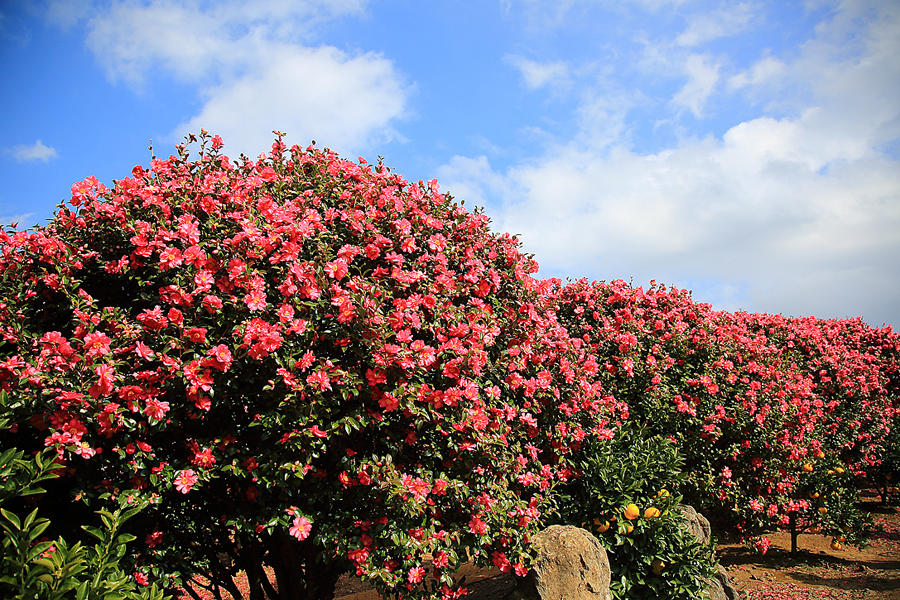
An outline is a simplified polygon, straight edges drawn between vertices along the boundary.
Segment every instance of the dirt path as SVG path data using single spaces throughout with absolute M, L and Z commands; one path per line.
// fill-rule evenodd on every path
M 800 551 L 795 559 L 790 556 L 790 535 L 785 533 L 777 533 L 767 536 L 773 542 L 766 555 L 762 556 L 736 544 L 719 545 L 719 558 L 731 575 L 736 588 L 746 593 L 751 600 L 800 600 L 808 598 L 877 600 L 900 600 L 900 510 L 893 508 L 882 509 L 873 505 L 866 510 L 872 512 L 876 526 L 871 545 L 863 549 L 847 548 L 837 551 L 830 549 L 830 539 L 822 536 L 800 535 L 798 542 Z

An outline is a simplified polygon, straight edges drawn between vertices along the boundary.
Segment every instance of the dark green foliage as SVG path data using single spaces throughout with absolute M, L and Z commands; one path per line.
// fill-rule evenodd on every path
M 706 586 L 705 578 L 713 576 L 716 563 L 713 542 L 703 546 L 688 530 L 678 508 L 682 497 L 673 494 L 682 480 L 683 459 L 679 456 L 674 443 L 665 437 L 648 435 L 640 426 L 628 425 L 618 431 L 614 439 L 604 442 L 590 440 L 581 451 L 580 467 L 584 475 L 560 489 L 559 516 L 563 522 L 588 528 L 593 531 L 608 553 L 611 566 L 611 591 L 614 598 L 690 600 L 702 597 Z

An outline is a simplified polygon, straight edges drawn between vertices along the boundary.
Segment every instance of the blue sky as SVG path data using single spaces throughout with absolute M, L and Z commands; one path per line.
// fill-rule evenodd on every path
M 524 250 L 535 254 L 543 276 L 657 282 L 693 289 L 695 299 L 722 309 L 835 318 L 862 316 L 870 325 L 900 324 L 900 2 L 717 2 L 682 0 L 368 0 L 256 0 L 252 2 L 181 0 L 0 1 L 0 183 L 0 222 L 30 226 L 47 220 L 74 182 L 92 174 L 107 183 L 150 161 L 150 140 L 157 155 L 168 156 L 184 134 L 204 128 L 223 137 L 228 155 L 259 154 L 271 144 L 273 128 L 286 132 L 288 143 L 325 145 L 348 157 L 385 158 L 386 164 L 412 180 L 433 178 L 468 206 L 484 206 L 496 230 L 521 234 Z

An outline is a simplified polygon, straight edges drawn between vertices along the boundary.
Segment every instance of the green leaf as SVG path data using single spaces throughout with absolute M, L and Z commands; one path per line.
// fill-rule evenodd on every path
M 0 508 L 0 514 L 10 522 L 17 530 L 21 530 L 21 522 L 19 518 L 15 514 L 4 509 Z
M 100 540 L 104 540 L 104 534 L 101 530 L 96 527 L 86 525 L 82 525 L 82 529 L 93 536 Z
M 31 561 L 42 554 L 50 548 L 54 544 L 51 542 L 42 542 L 35 545 L 29 549 L 27 556 L 27 560 Z
M 31 529 L 27 539 L 31 541 L 37 538 L 48 528 L 51 522 L 47 519 L 39 519 L 34 525 Z

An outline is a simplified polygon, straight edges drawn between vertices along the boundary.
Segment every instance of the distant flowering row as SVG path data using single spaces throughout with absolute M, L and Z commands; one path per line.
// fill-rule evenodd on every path
M 647 423 L 651 431 L 673 437 L 686 459 L 690 485 L 689 494 L 750 536 L 774 527 L 841 534 L 854 539 L 861 535 L 863 518 L 854 507 L 861 478 L 874 475 L 889 449 L 887 440 L 900 408 L 900 337 L 889 328 L 871 329 L 860 320 L 791 319 L 776 315 L 717 312 L 691 300 L 689 293 L 653 284 L 647 291 L 619 281 L 609 283 L 580 281 L 565 285 L 556 281 L 551 293 L 560 322 L 591 351 L 598 364 L 598 381 L 610 402 L 627 405 L 631 418 Z

